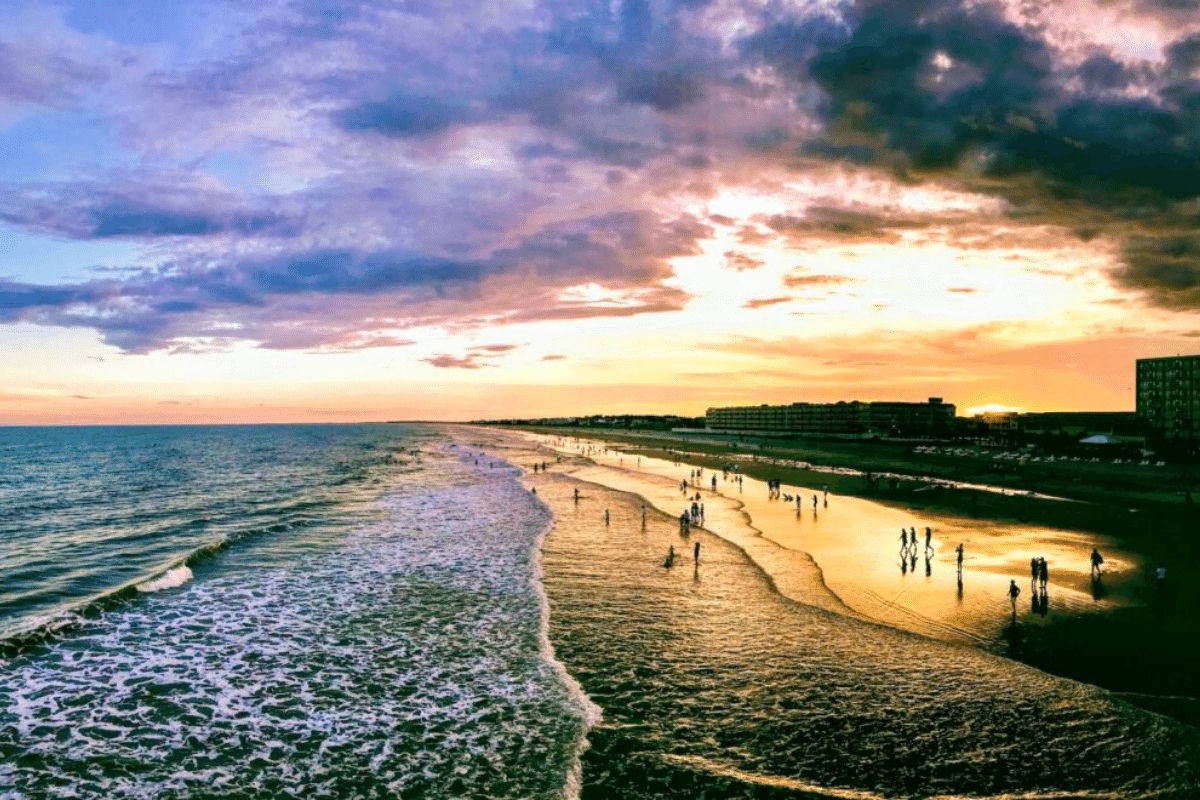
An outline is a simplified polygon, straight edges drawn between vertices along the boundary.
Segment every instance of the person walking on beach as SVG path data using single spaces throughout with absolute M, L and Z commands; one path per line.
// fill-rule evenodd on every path
M 1031 583 L 1036 585 L 1039 573 L 1039 564 L 1038 559 L 1035 557 L 1031 559 Z
M 697 565 L 699 562 L 701 545 L 698 539 L 694 544 L 694 560 Z
M 931 528 L 927 526 L 925 530 L 925 548 L 928 553 L 932 548 L 931 540 L 932 534 Z
M 641 504 L 641 523 L 644 528 L 646 524 L 646 508 L 645 504 Z
M 717 486 L 717 479 L 715 475 L 715 473 L 712 477 L 711 481 L 712 491 L 716 492 Z
M 604 517 L 606 526 L 610 525 L 610 513 L 608 509 L 605 509 Z
M 1015 578 L 1010 581 L 1010 586 L 1008 592 L 1012 606 L 1012 614 L 1015 622 L 1016 610 L 1016 603 L 1021 591 L 1015 582 Z
M 1094 580 L 1098 580 L 1100 576 L 1100 566 L 1103 562 L 1103 558 L 1096 548 L 1094 548 L 1091 554 L 1090 560 L 1091 562 L 1091 575 Z
M 676 556 L 673 546 L 674 545 L 670 545 L 668 553 L 664 561 L 663 566 L 669 568 L 672 566 Z
M 957 547 L 957 569 L 960 582 L 961 582 L 962 569 L 964 554 L 964 547 L 961 542 Z
M 1038 572 L 1038 580 L 1042 594 L 1046 592 L 1048 581 L 1048 565 L 1046 559 L 1043 557 L 1039 559 Z
M 578 503 L 580 498 L 579 492 L 579 488 L 575 488 L 574 493 L 574 499 L 575 503 Z

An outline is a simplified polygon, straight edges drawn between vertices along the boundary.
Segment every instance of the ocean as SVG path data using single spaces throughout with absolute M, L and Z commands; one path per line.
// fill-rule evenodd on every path
M 812 564 L 755 558 L 753 550 L 703 529 L 682 537 L 651 476 L 631 476 L 624 492 L 587 480 L 589 461 L 492 430 L 421 425 L 0 428 L 0 797 L 663 798 L 1192 798 L 1200 796 L 1200 731 L 1135 707 L 1096 687 L 1053 677 L 975 648 L 902 631 L 840 609 Z M 736 513 L 709 499 L 714 527 Z M 668 546 L 680 553 L 675 567 L 662 567 Z

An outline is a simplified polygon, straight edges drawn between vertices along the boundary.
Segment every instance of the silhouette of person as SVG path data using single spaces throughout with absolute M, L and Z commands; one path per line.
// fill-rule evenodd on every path
M 701 544 L 698 539 L 694 544 L 694 560 L 697 564 L 699 563 Z
M 669 548 L 668 553 L 664 561 L 664 567 L 672 567 L 675 559 L 675 552 L 672 544 Z
M 925 546 L 926 550 L 932 549 L 931 541 L 932 533 L 931 528 L 927 526 L 925 530 Z
M 1090 555 L 1091 567 L 1091 574 L 1094 579 L 1099 579 L 1101 570 L 1100 567 L 1104 559 L 1095 547 Z
M 957 547 L 957 564 L 959 575 L 961 576 L 963 560 L 964 556 L 964 546 L 961 542 Z
M 1008 592 L 1012 606 L 1012 613 L 1015 621 L 1016 603 L 1021 590 L 1016 584 L 1014 578 L 1010 582 L 1010 586 Z
M 1048 581 L 1048 565 L 1046 560 L 1044 557 L 1039 559 L 1039 564 L 1038 579 L 1041 590 L 1043 594 L 1046 592 Z
M 607 527 L 610 523 L 610 513 L 608 509 L 605 509 L 605 515 L 604 513 L 605 523 Z

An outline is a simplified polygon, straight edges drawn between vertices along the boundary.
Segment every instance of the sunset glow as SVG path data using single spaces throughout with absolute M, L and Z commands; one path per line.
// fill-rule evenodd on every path
M 343 421 L 628 413 L 701 414 L 708 405 L 943 398 L 962 409 L 1132 410 L 1135 358 L 1195 352 L 1200 304 L 1200 17 L 1176 1 L 1073 0 L 1052 4 L 890 0 L 772 3 L 755 0 L 580 2 L 350 3 L 280 0 L 253 7 L 224 0 L 106 3 L 66 0 L 18 4 L 1 11 L 0 170 L 0 424 Z

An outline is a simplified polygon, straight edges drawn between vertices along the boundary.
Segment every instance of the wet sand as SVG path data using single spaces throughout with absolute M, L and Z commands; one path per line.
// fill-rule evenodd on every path
M 523 434 L 566 459 L 580 459 L 568 468 L 573 477 L 642 496 L 664 513 L 676 518 L 698 491 L 706 510 L 705 528 L 742 548 L 770 577 L 784 596 L 812 604 L 814 595 L 831 609 L 938 639 L 981 646 L 1057 673 L 1133 693 L 1133 703 L 1161 706 L 1139 694 L 1197 694 L 1194 665 L 1200 663 L 1190 638 L 1182 639 L 1191 619 L 1159 613 L 1145 578 L 1151 565 L 1109 536 L 1077 530 L 930 512 L 815 489 L 818 507 L 812 508 L 813 487 L 782 486 L 792 500 L 770 499 L 766 482 L 743 476 L 741 483 L 718 471 L 715 493 L 710 468 L 684 494 L 679 485 L 697 468 L 691 464 L 635 455 L 589 440 Z M 1043 596 L 1031 581 L 1029 561 L 1043 556 L 1049 564 L 1049 583 Z M 917 551 L 901 559 L 900 528 L 918 529 Z M 1105 555 L 1101 581 L 1090 580 L 1088 556 L 1094 546 Z M 1195 704 L 1185 700 L 1170 709 L 1182 718 L 1200 719 Z M 1014 617 L 1007 593 L 1013 579 L 1021 591 Z M 963 542 L 965 555 L 960 585 L 954 548 Z M 808 587 L 817 580 L 827 591 L 817 596 Z M 925 527 L 932 529 L 931 548 L 925 549 Z M 1150 669 L 1138 669 L 1137 659 L 1145 659 Z
M 672 463 L 658 476 L 648 463 L 596 463 L 590 455 L 527 451 L 523 445 L 494 439 L 482 447 L 528 469 L 522 481 L 553 510 L 555 522 L 541 549 L 552 639 L 557 655 L 603 713 L 583 756 L 583 800 L 850 798 L 865 800 L 892 798 L 1036 798 L 1043 800 L 1196 797 L 1199 732 L 1166 717 L 1137 710 L 1109 692 L 998 657 L 975 644 L 951 643 L 869 620 L 839 602 L 816 560 L 765 537 L 752 524 L 789 510 L 767 501 L 758 521 L 746 514 L 754 508 L 737 492 L 701 491 L 705 527 L 682 534 L 677 520 L 684 501 Z M 672 568 L 661 563 L 668 546 L 679 554 Z M 531 469 L 538 457 L 552 465 L 546 474 Z

